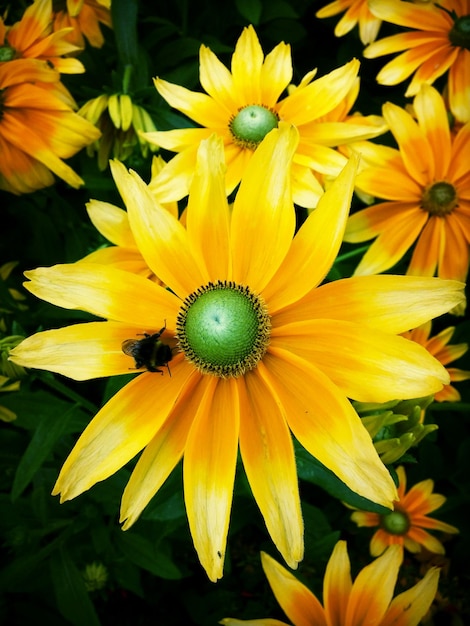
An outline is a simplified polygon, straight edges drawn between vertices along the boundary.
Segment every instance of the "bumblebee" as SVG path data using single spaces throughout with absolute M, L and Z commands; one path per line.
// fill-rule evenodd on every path
M 172 351 L 171 347 L 161 341 L 160 337 L 167 327 L 165 322 L 165 326 L 160 329 L 160 331 L 154 334 L 143 333 L 143 339 L 128 339 L 122 342 L 122 349 L 123 353 L 134 358 L 135 362 L 135 368 L 139 369 L 144 366 L 149 372 L 155 372 L 164 373 L 160 366 L 166 366 L 170 375 L 171 373 L 168 364 L 172 357 Z

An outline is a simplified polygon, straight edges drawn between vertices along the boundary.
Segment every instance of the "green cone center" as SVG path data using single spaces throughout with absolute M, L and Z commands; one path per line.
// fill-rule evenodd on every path
M 200 288 L 186 299 L 177 318 L 177 335 L 181 349 L 185 355 L 201 372 L 218 376 L 224 378 L 237 377 L 254 368 L 266 352 L 270 334 L 270 319 L 263 301 L 247 287 L 232 282 L 220 281 L 216 283 L 210 283 Z
M 457 191 L 451 183 L 444 181 L 440 181 L 429 186 L 424 192 L 422 202 L 422 208 L 429 212 L 432 215 L 438 216 L 442 217 L 452 212 L 458 203 Z
M 470 51 L 470 15 L 466 15 L 458 18 L 455 21 L 452 28 L 449 33 L 449 39 L 451 43 L 455 46 L 464 48 Z
M 275 112 L 261 105 L 251 105 L 241 109 L 238 113 L 230 122 L 229 126 L 235 142 L 244 147 L 255 149 L 259 143 L 263 140 L 266 134 L 278 126 L 279 118 Z
M 410 527 L 410 523 L 407 515 L 400 511 L 395 510 L 385 515 L 381 516 L 381 525 L 384 530 L 391 534 L 396 535 L 402 535 L 406 534 Z
M 16 50 L 8 45 L 4 45 L 0 46 L 0 62 L 4 62 L 14 60 L 16 55 Z

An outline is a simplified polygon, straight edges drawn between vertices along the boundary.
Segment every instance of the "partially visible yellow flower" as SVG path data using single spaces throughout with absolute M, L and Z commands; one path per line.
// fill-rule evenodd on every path
M 327 18 L 345 12 L 335 27 L 334 34 L 338 37 L 346 35 L 358 24 L 360 38 L 363 44 L 368 44 L 372 42 L 376 39 L 382 20 L 371 13 L 368 4 L 368 0 L 335 0 L 315 12 L 317 18 Z
M 434 482 L 430 479 L 419 482 L 406 491 L 407 480 L 404 466 L 399 466 L 396 471 L 399 479 L 398 490 L 399 498 L 394 504 L 393 511 L 382 515 L 365 511 L 356 510 L 350 517 L 359 527 L 379 527 L 370 540 L 370 551 L 373 556 L 379 556 L 388 546 L 395 545 L 403 547 L 413 553 L 421 552 L 422 547 L 436 554 L 445 554 L 445 549 L 441 542 L 425 529 L 436 530 L 452 534 L 459 532 L 457 528 L 449 524 L 432 518 L 428 514 L 441 507 L 447 499 L 441 494 L 433 493 Z
M 345 541 L 338 541 L 328 562 L 323 583 L 323 605 L 311 591 L 288 571 L 266 553 L 261 553 L 262 566 L 275 597 L 291 623 L 296 626 L 417 626 L 428 611 L 437 592 L 440 569 L 431 567 L 417 584 L 393 598 L 403 554 L 398 546 L 389 547 L 384 554 L 362 569 L 353 582 L 351 575 L 351 567 Z M 219 622 L 225 626 L 289 626 L 285 622 L 273 619 L 240 620 L 226 617 Z
M 127 373 L 134 367 L 141 372 L 105 405 L 86 428 L 65 463 L 53 491 L 63 500 L 72 499 L 115 472 L 143 450 L 123 494 L 121 517 L 125 529 L 132 525 L 179 461 L 183 460 L 184 494 L 189 526 L 201 562 L 212 581 L 222 576 L 238 449 L 254 496 L 275 544 L 293 568 L 303 556 L 303 528 L 292 434 L 300 444 L 356 492 L 389 507 L 397 496 L 393 481 L 377 455 L 369 435 L 347 398 L 376 402 L 434 393 L 449 381 L 447 372 L 423 347 L 396 335 L 450 309 L 463 299 L 460 282 L 401 276 L 359 277 L 321 284 L 340 248 L 355 178 L 356 162 L 353 157 L 297 232 L 290 186 L 290 165 L 297 148 L 298 132 L 291 125 L 283 124 L 268 134 L 253 155 L 230 210 L 225 192 L 223 143 L 215 134 L 201 144 L 187 209 L 186 227 L 156 201 L 143 181 L 117 161 L 112 163 L 113 176 L 127 207 L 130 227 L 144 259 L 165 287 L 134 273 L 95 263 L 72 263 L 27 272 L 29 291 L 59 307 L 84 309 L 106 320 L 39 332 L 14 349 L 10 356 L 16 364 L 54 371 L 79 380 Z M 138 343 L 134 355 L 126 348 L 141 338 L 146 341 L 144 353 Z M 168 361 L 172 376 L 164 375 Z
M 21 59 L 14 62 L 0 64 L 0 171 L 0 188 L 15 194 L 27 193 L 54 184 L 54 174 L 77 189 L 84 181 L 61 159 L 68 158 L 98 138 L 100 134 L 99 130 L 72 110 L 64 100 L 62 90 L 55 87 L 60 75 L 45 62 L 33 59 Z M 40 83 L 49 83 L 46 88 L 41 88 Z M 38 85 L 30 81 L 39 80 Z
M 215 133 L 223 138 L 227 166 L 226 193 L 230 194 L 240 182 L 257 147 L 266 134 L 282 121 L 295 125 L 299 132 L 300 140 L 292 164 L 292 183 L 294 202 L 305 207 L 315 207 L 324 190 L 313 172 L 336 177 L 347 159 L 334 148 L 339 145 L 379 135 L 387 130 L 384 124 L 375 125 L 361 118 L 353 119 L 347 124 L 325 122 L 323 118 L 338 106 L 347 96 L 355 83 L 359 69 L 359 61 L 355 59 L 324 76 L 313 80 L 316 71 L 308 73 L 297 88 L 284 98 L 280 99 L 292 80 L 292 66 L 290 46 L 280 42 L 265 58 L 254 27 L 245 28 L 236 45 L 229 71 L 209 48 L 203 45 L 200 49 L 200 82 L 206 93 L 194 92 L 159 78 L 155 79 L 155 86 L 162 97 L 174 108 L 185 114 L 200 126 L 148 133 L 146 137 L 150 142 L 177 153 L 150 186 L 159 186 L 167 201 L 178 200 L 187 195 L 194 170 L 198 146 L 201 140 Z
M 470 379 L 470 371 L 461 370 L 457 368 L 447 367 L 450 362 L 454 361 L 464 355 L 468 350 L 468 344 L 464 343 L 448 345 L 455 331 L 455 327 L 449 327 L 443 330 L 435 336 L 430 337 L 431 331 L 431 320 L 417 328 L 406 332 L 401 335 L 418 343 L 424 347 L 440 362 L 445 366 L 449 374 L 451 383 Z M 443 389 L 435 394 L 434 399 L 439 402 L 445 401 L 456 402 L 460 401 L 461 397 L 459 392 L 453 385 L 449 384 L 443 387 Z
M 453 114 L 460 122 L 470 122 L 470 0 L 442 0 L 421 4 L 416 4 L 400 0 L 369 0 L 370 11 L 378 18 L 412 30 L 387 37 L 373 43 L 364 50 L 364 57 L 371 58 L 393 53 L 402 52 L 396 58 L 386 64 L 377 76 L 377 82 L 386 85 L 396 85 L 414 74 L 406 91 L 405 96 L 413 96 L 417 94 L 422 84 L 431 84 L 448 71 L 448 83 L 450 107 Z
M 6 26 L 0 16 L 0 62 L 6 62 L 18 59 L 36 59 L 46 61 L 51 64 L 61 73 L 81 73 L 85 71 L 83 64 L 78 60 L 73 58 L 63 58 L 63 56 L 77 51 L 79 48 L 68 41 L 69 31 L 62 29 L 52 32 L 52 0 L 35 0 L 25 11 L 21 20 L 10 26 Z
M 146 157 L 149 149 L 153 150 L 157 149 L 146 141 L 142 133 L 156 130 L 155 126 L 148 112 L 142 107 L 134 103 L 130 95 L 122 93 L 118 93 L 110 95 L 103 94 L 85 103 L 78 112 L 83 117 L 99 128 L 102 136 L 93 144 L 88 146 L 87 153 L 91 156 L 97 153 L 98 166 L 102 170 L 106 170 L 110 158 L 115 158 L 123 162 L 131 156 L 138 146 L 142 155 Z
M 53 27 L 55 32 L 64 28 L 68 28 L 72 29 L 68 36 L 68 40 L 76 46 L 81 49 L 85 48 L 85 38 L 93 48 L 101 48 L 104 43 L 104 38 L 100 24 L 103 24 L 112 29 L 112 21 L 110 8 L 112 0 L 54 0 L 54 14 Z
M 369 142 L 353 146 L 362 156 L 363 167 L 356 180 L 356 186 L 360 191 L 386 200 L 350 215 L 344 238 L 347 242 L 356 243 L 376 238 L 354 271 L 356 275 L 381 273 L 394 266 L 415 243 L 407 274 L 433 276 L 436 272 L 439 277 L 465 281 L 469 268 L 470 213 L 470 122 L 453 135 L 450 131 L 444 100 L 434 87 L 423 85 L 413 104 L 416 119 L 404 109 L 390 102 L 383 105 L 383 115 L 398 145 L 398 149 Z

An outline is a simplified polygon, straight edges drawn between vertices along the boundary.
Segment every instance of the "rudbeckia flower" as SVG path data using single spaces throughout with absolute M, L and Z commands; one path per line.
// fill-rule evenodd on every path
M 55 0 L 54 5 L 53 28 L 55 32 L 64 28 L 69 28 L 68 40 L 80 49 L 85 48 L 85 38 L 93 48 L 101 48 L 104 43 L 104 39 L 100 24 L 104 24 L 111 29 L 112 23 L 110 8 L 111 4 L 111 0 Z
M 370 542 L 370 551 L 372 556 L 379 556 L 388 546 L 395 545 L 403 547 L 413 553 L 420 552 L 422 547 L 436 554 L 445 554 L 445 549 L 441 542 L 425 529 L 436 530 L 451 534 L 459 532 L 457 528 L 449 524 L 432 518 L 428 514 L 441 507 L 447 499 L 441 494 L 433 493 L 434 482 L 430 479 L 419 482 L 406 491 L 407 482 L 404 466 L 399 466 L 396 471 L 399 479 L 398 490 L 399 497 L 395 503 L 393 511 L 382 515 L 358 510 L 351 515 L 351 519 L 360 527 L 378 527 Z
M 73 187 L 77 188 L 84 182 L 62 159 L 70 157 L 99 137 L 99 131 L 76 113 L 64 102 L 62 89 L 57 89 L 59 74 L 48 66 L 47 62 L 29 59 L 23 59 L 10 63 L 0 64 L 0 153 L 2 157 L 0 163 L 0 188 L 16 194 L 27 193 L 54 184 L 54 174 L 64 180 Z M 41 83 L 47 83 L 47 88 L 40 87 Z M 39 80 L 38 85 L 29 82 Z
M 423 85 L 413 104 L 416 120 L 409 112 L 392 103 L 385 103 L 382 112 L 398 145 L 398 149 L 366 142 L 354 147 L 362 154 L 364 165 L 355 182 L 360 191 L 385 200 L 355 213 L 349 219 L 345 235 L 345 241 L 354 243 L 376 238 L 356 268 L 355 275 L 363 275 L 383 272 L 392 267 L 415 245 L 407 270 L 407 274 L 431 276 L 437 272 L 438 277 L 465 280 L 468 272 L 470 231 L 470 170 L 468 156 L 470 152 L 470 123 L 463 126 L 455 135 L 450 133 L 448 119 L 443 99 L 434 87 Z
M 428 611 L 437 592 L 439 576 L 439 568 L 432 567 L 417 584 L 394 597 L 394 591 L 402 558 L 399 546 L 392 546 L 384 554 L 362 569 L 353 582 L 351 576 L 351 568 L 345 541 L 339 541 L 334 548 L 326 569 L 323 585 L 323 606 L 311 591 L 271 557 L 265 553 L 261 554 L 262 565 L 276 599 L 290 621 L 295 626 L 362 626 L 366 625 L 379 626 L 417 626 Z M 241 620 L 226 618 L 219 622 L 225 626 L 289 626 L 284 622 L 274 619 Z
M 378 18 L 370 11 L 367 0 L 335 0 L 315 12 L 317 18 L 326 18 L 334 16 L 340 13 L 345 12 L 337 24 L 334 30 L 334 34 L 338 37 L 345 35 L 358 25 L 360 38 L 363 44 L 369 44 L 375 40 L 381 25 L 382 20 Z
M 85 70 L 83 65 L 79 60 L 71 58 L 61 58 L 65 55 L 75 52 L 80 49 L 68 41 L 69 30 L 60 29 L 56 32 L 52 32 L 52 0 L 35 0 L 25 11 L 21 20 L 9 27 L 5 25 L 3 19 L 0 17 L 0 62 L 14 61 L 16 59 L 35 59 L 49 61 L 60 73 L 83 73 Z
M 373 58 L 392 53 L 401 52 L 398 56 L 384 66 L 377 76 L 377 82 L 386 85 L 396 85 L 414 74 L 406 91 L 405 96 L 413 96 L 417 94 L 422 84 L 431 84 L 448 71 L 448 83 L 450 107 L 453 114 L 460 122 L 470 122 L 470 0 L 443 0 L 421 4 L 415 4 L 400 0 L 369 0 L 369 9 L 376 17 L 396 25 L 406 27 L 412 30 L 387 37 L 371 44 L 364 50 L 364 57 Z
M 64 465 L 53 491 L 67 501 L 108 477 L 143 450 L 124 492 L 120 517 L 127 529 L 136 519 L 182 457 L 185 503 L 192 537 L 201 562 L 212 581 L 222 576 L 238 448 L 254 495 L 275 545 L 292 568 L 303 556 L 303 528 L 291 431 L 303 446 L 356 492 L 389 508 L 396 497 L 395 485 L 375 450 L 370 437 L 346 396 L 377 401 L 435 393 L 449 380 L 445 369 L 422 347 L 395 334 L 449 309 L 462 299 L 460 283 L 429 278 L 384 276 L 347 279 L 317 287 L 329 270 L 340 247 L 354 182 L 355 165 L 352 159 L 295 236 L 295 213 L 290 190 L 290 165 L 299 140 L 296 129 L 286 124 L 268 134 L 253 156 L 230 211 L 225 191 L 223 143 L 216 134 L 201 143 L 187 210 L 186 228 L 155 200 L 145 183 L 119 163 L 113 163 L 113 175 L 126 205 L 134 237 L 148 265 L 167 288 L 132 273 L 92 263 L 66 264 L 27 272 L 27 288 L 37 296 L 64 308 L 83 309 L 106 319 L 38 333 L 13 350 L 13 362 L 58 372 L 78 380 L 127 373 L 135 367 L 142 371 L 100 410 L 78 441 Z
M 292 184 L 294 201 L 301 206 L 314 208 L 324 190 L 312 171 L 335 177 L 346 163 L 346 158 L 333 147 L 353 141 L 374 137 L 386 131 L 382 120 L 377 124 L 360 118 L 348 124 L 327 122 L 323 118 L 344 100 L 355 83 L 359 69 L 359 61 L 354 60 L 322 77 L 312 81 L 316 71 L 309 72 L 294 91 L 282 99 L 278 99 L 292 80 L 292 65 L 290 47 L 282 42 L 265 57 L 254 29 L 250 26 L 245 28 L 236 45 L 231 64 L 231 72 L 224 66 L 210 49 L 203 45 L 200 49 L 200 81 L 207 94 L 198 93 L 157 78 L 154 83 L 161 96 L 174 108 L 185 114 L 202 127 L 160 131 L 144 134 L 149 142 L 178 153 L 152 183 L 164 193 L 167 201 L 178 200 L 187 194 L 195 166 L 197 150 L 200 141 L 215 132 L 223 138 L 227 166 L 226 191 L 229 195 L 240 182 L 257 146 L 267 133 L 282 121 L 295 125 L 299 130 L 300 140 L 292 165 Z
M 431 336 L 431 322 L 429 321 L 417 328 L 402 334 L 405 337 L 420 344 L 444 366 L 449 374 L 451 383 L 470 379 L 470 371 L 468 371 L 446 366 L 451 362 L 456 360 L 465 354 L 468 350 L 468 344 L 464 343 L 448 345 L 455 331 L 455 327 L 448 327 L 436 335 Z M 450 384 L 443 386 L 443 389 L 435 394 L 434 399 L 439 402 L 445 401 L 456 402 L 460 401 L 461 397 L 459 391 Z

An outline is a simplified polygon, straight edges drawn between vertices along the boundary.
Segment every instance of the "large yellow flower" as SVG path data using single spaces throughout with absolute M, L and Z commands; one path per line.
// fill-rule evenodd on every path
M 150 186 L 158 186 L 168 201 L 177 200 L 187 195 L 194 169 L 199 142 L 215 132 L 223 138 L 227 165 L 226 192 L 231 193 L 240 181 L 258 144 L 267 133 L 282 121 L 295 125 L 299 129 L 300 140 L 292 165 L 294 202 L 302 206 L 313 208 L 324 191 L 312 171 L 325 175 L 336 176 L 347 161 L 334 147 L 356 140 L 374 137 L 386 131 L 386 127 L 380 118 L 354 117 L 347 123 L 322 119 L 345 99 L 354 85 L 359 71 L 359 62 L 354 60 L 322 77 L 312 81 L 316 72 L 310 72 L 295 90 L 283 99 L 279 98 L 292 79 L 291 47 L 281 42 L 265 58 L 254 28 L 245 28 L 237 43 L 231 62 L 231 72 L 223 65 L 209 48 L 203 45 L 200 50 L 200 81 L 207 94 L 194 92 L 159 78 L 155 80 L 156 88 L 169 104 L 199 124 L 202 128 L 188 128 L 146 133 L 144 137 L 160 146 L 178 153 Z
M 146 370 L 123 388 L 95 416 L 66 460 L 54 489 L 66 501 L 111 475 L 143 449 L 123 495 L 121 518 L 129 528 L 184 454 L 184 494 L 190 529 L 198 555 L 211 580 L 222 576 L 238 446 L 250 485 L 275 544 L 292 568 L 303 556 L 303 532 L 294 453 L 290 430 L 304 447 L 356 492 L 388 507 L 396 497 L 395 486 L 347 396 L 365 401 L 384 401 L 399 397 L 411 398 L 437 392 L 449 380 L 446 371 L 422 346 L 395 335 L 453 307 L 462 299 L 461 283 L 429 278 L 383 276 L 346 279 L 318 287 L 331 266 L 340 247 L 354 182 L 355 163 L 349 163 L 295 236 L 295 214 L 290 189 L 290 165 L 298 143 L 297 129 L 285 124 L 267 136 L 253 156 L 230 211 L 225 193 L 223 143 L 216 135 L 201 143 L 187 210 L 186 228 L 155 200 L 145 183 L 121 164 L 113 163 L 114 178 L 125 201 L 133 234 L 146 262 L 167 288 L 141 276 L 94 263 L 60 265 L 27 272 L 29 291 L 55 305 L 86 310 L 107 320 L 41 332 L 27 339 L 12 352 L 15 363 L 59 372 L 78 380 L 127 373 L 135 367 Z
M 68 40 L 76 46 L 81 49 L 85 48 L 85 38 L 93 48 L 101 48 L 104 43 L 104 38 L 100 24 L 103 24 L 110 28 L 112 27 L 111 10 L 110 12 L 111 0 L 54 0 L 54 6 L 53 27 L 55 31 L 61 30 L 65 28 L 71 29 L 68 34 Z
M 365 167 L 358 175 L 356 185 L 360 191 L 386 200 L 353 214 L 349 219 L 344 240 L 353 243 L 376 238 L 354 272 L 359 275 L 383 272 L 396 264 L 416 242 L 407 273 L 417 275 L 437 276 L 465 281 L 469 264 L 470 220 L 470 123 L 463 126 L 455 135 L 450 133 L 448 119 L 443 99 L 435 88 L 424 84 L 421 91 L 414 99 L 415 120 L 410 113 L 394 104 L 386 103 L 383 107 L 383 114 L 398 144 L 399 149 L 365 142 L 355 147 L 362 154 Z
M 351 576 L 351 568 L 345 541 L 339 541 L 334 548 L 326 569 L 323 586 L 323 606 L 313 593 L 287 570 L 265 553 L 261 554 L 262 565 L 272 590 L 281 607 L 294 626 L 417 626 L 428 611 L 437 592 L 439 576 L 439 569 L 435 567 L 428 570 L 424 578 L 412 587 L 393 598 L 394 590 L 402 558 L 400 548 L 396 546 L 390 547 L 384 554 L 362 569 L 353 582 Z M 284 622 L 274 619 L 241 620 L 226 618 L 219 622 L 225 626 L 289 626 Z
M 374 15 L 370 10 L 368 4 L 368 0 L 334 0 L 316 12 L 316 17 L 321 18 L 326 18 L 334 16 L 340 13 L 345 12 L 335 27 L 334 33 L 338 37 L 346 35 L 358 24 L 360 38 L 363 44 L 369 44 L 375 40 L 381 25 L 382 20 Z
M 0 16 L 0 62 L 12 61 L 16 59 L 36 59 L 48 61 L 61 73 L 81 73 L 85 71 L 83 64 L 79 60 L 72 58 L 63 58 L 63 56 L 77 51 L 79 48 L 68 41 L 69 30 L 60 29 L 56 32 L 52 32 L 52 0 L 35 0 L 25 11 L 21 20 L 9 27 L 5 25 L 3 20 Z
M 62 159 L 70 157 L 85 146 L 98 138 L 100 133 L 94 126 L 75 113 L 64 100 L 63 92 L 58 81 L 60 75 L 45 62 L 33 59 L 20 59 L 14 62 L 0 64 L 0 188 L 18 194 L 30 192 L 54 184 L 54 174 L 61 178 L 74 187 L 78 187 L 84 182 Z M 30 82 L 38 80 L 37 85 Z
M 415 96 L 423 83 L 431 84 L 448 71 L 448 83 L 450 107 L 453 114 L 460 122 L 470 122 L 470 0 L 442 0 L 420 4 L 415 4 L 400 0 L 369 0 L 369 8 L 376 17 L 413 30 L 387 37 L 373 43 L 364 50 L 364 56 L 371 58 L 402 51 L 400 55 L 385 65 L 377 76 L 378 83 L 389 85 L 395 85 L 414 75 L 406 91 L 406 96 Z
M 370 527 L 378 527 L 370 541 L 370 551 L 373 556 L 379 556 L 388 546 L 395 545 L 404 547 L 413 553 L 420 552 L 422 547 L 437 554 L 445 554 L 445 549 L 441 542 L 425 529 L 436 530 L 451 534 L 460 532 L 456 527 L 428 516 L 428 514 L 441 507 L 447 499 L 441 494 L 433 493 L 434 482 L 430 478 L 416 484 L 406 492 L 407 479 L 404 467 L 400 466 L 397 471 L 399 481 L 398 488 L 399 497 L 395 503 L 393 511 L 384 515 L 358 510 L 351 515 L 351 519 L 359 526 Z

